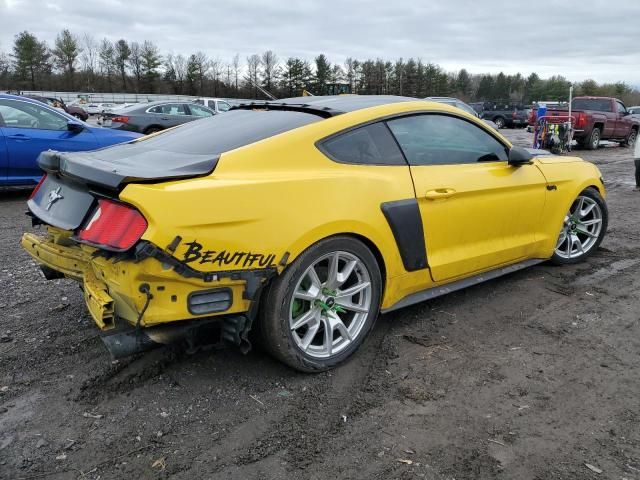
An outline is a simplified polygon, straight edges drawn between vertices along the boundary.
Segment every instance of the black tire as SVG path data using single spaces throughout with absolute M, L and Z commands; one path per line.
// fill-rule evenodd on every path
M 493 119 L 493 122 L 497 125 L 495 126 L 499 129 L 505 128 L 506 124 L 506 122 L 504 118 L 502 117 L 497 117 Z
M 623 143 L 625 146 L 632 147 L 634 146 L 636 141 L 637 141 L 638 131 L 636 128 L 633 128 Z
M 554 248 L 554 253 L 550 260 L 551 263 L 557 265 L 564 265 L 580 263 L 593 254 L 599 247 L 606 233 L 608 225 L 608 209 L 606 203 L 598 191 L 594 188 L 590 187 L 581 192 L 580 196 L 585 196 L 594 200 L 600 208 L 602 213 L 602 221 L 600 233 L 594 244 L 583 254 L 569 259 L 561 256 L 560 257 Z
M 84 121 L 84 120 L 80 114 L 75 113 L 71 115 L 77 119 Z
M 342 363 L 356 351 L 372 329 L 379 313 L 382 284 L 380 269 L 374 255 L 362 242 L 348 236 L 336 236 L 321 241 L 313 245 L 303 252 L 280 276 L 276 277 L 264 291 L 258 329 L 258 333 L 262 346 L 273 356 L 293 368 L 303 372 L 319 372 L 331 369 Z M 317 358 L 306 353 L 297 345 L 289 325 L 289 313 L 294 289 L 306 270 L 319 259 L 332 252 L 346 252 L 356 256 L 367 270 L 371 281 L 371 299 L 370 308 L 363 325 L 357 336 L 340 352 L 327 358 Z
M 601 132 L 599 127 L 594 127 L 588 139 L 584 144 L 585 148 L 591 150 L 596 150 L 598 147 L 600 142 L 601 136 Z
M 164 130 L 160 127 L 156 126 L 152 126 L 145 129 L 144 134 L 147 135 L 148 135 L 159 132 L 159 131 Z

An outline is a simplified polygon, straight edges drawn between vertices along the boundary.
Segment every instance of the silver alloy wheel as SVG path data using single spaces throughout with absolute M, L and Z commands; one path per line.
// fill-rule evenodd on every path
M 366 265 L 356 256 L 346 251 L 336 251 L 325 255 L 316 260 L 308 267 L 300 278 L 293 292 L 289 307 L 289 327 L 296 345 L 308 356 L 316 358 L 328 358 L 340 353 L 352 343 L 360 334 L 370 312 L 372 297 L 371 277 Z
M 555 249 L 555 253 L 560 257 L 566 259 L 572 259 L 583 255 L 590 251 L 597 242 L 602 230 L 603 214 L 601 207 L 594 199 L 588 196 L 580 195 L 574 202 L 565 218 Z
M 592 149 L 597 149 L 599 145 L 600 141 L 600 130 L 596 128 L 592 133 L 591 139 L 591 143 Z

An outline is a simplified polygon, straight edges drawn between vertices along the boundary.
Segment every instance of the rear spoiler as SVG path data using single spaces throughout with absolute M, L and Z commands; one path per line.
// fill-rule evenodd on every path
M 166 181 L 184 178 L 191 178 L 210 174 L 215 168 L 221 155 L 216 154 L 202 155 L 155 150 L 147 148 L 144 142 L 132 142 L 98 150 L 81 152 L 61 152 L 49 150 L 41 153 L 38 159 L 38 166 L 47 173 L 58 174 L 81 183 L 94 185 L 116 191 L 129 183 L 140 183 Z

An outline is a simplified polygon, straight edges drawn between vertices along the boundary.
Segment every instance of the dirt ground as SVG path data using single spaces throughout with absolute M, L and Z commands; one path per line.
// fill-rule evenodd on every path
M 294 372 L 257 350 L 245 356 L 234 349 L 187 354 L 165 349 L 112 363 L 86 311 L 78 285 L 68 280 L 45 281 L 18 243 L 22 231 L 32 228 L 24 215 L 26 194 L 0 192 L 0 479 L 335 479 L 640 479 L 640 213 L 640 193 L 633 190 L 631 150 L 624 148 L 602 148 L 594 152 L 575 152 L 601 167 L 609 192 L 610 227 L 601 249 L 584 264 L 562 268 L 542 265 L 379 318 L 373 333 L 349 363 L 329 373 L 307 375 Z M 512 130 L 505 132 L 519 144 L 529 145 L 530 133 Z

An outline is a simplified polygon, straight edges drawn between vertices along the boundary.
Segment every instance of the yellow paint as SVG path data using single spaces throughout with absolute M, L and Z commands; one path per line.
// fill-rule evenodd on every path
M 178 235 L 183 239 L 173 256 L 183 260 L 191 241 L 214 253 L 188 264 L 202 272 L 258 268 L 257 262 L 232 264 L 200 263 L 203 258 L 213 260 L 223 251 L 229 260 L 235 252 L 259 254 L 262 261 L 270 256 L 280 272 L 280 260 L 288 253 L 288 265 L 316 241 L 335 235 L 353 235 L 363 239 L 380 253 L 385 280 L 382 308 L 388 308 L 411 293 L 525 259 L 551 257 L 564 217 L 574 199 L 585 187 L 594 186 L 605 195 L 597 167 L 575 158 L 537 159 L 530 165 L 512 167 L 503 162 L 413 167 L 411 175 L 408 167 L 337 164 L 314 147 L 316 142 L 336 132 L 380 117 L 423 111 L 444 112 L 467 119 L 510 146 L 509 142 L 476 118 L 445 104 L 416 101 L 375 107 L 333 117 L 223 154 L 214 172 L 209 176 L 154 184 L 130 184 L 120 193 L 120 199 L 138 208 L 150 224 L 142 238 L 165 250 Z M 195 318 L 185 306 L 188 293 L 227 285 L 233 290 L 233 306 L 224 313 L 245 312 L 251 304 L 242 297 L 244 282 L 225 279 L 212 282 L 184 278 L 152 258 L 137 263 L 89 257 L 92 249 L 73 245 L 65 233 L 51 227 L 45 239 L 26 233 L 21 244 L 38 261 L 82 282 L 90 282 L 94 300 L 88 301 L 92 315 L 101 328 L 108 328 L 109 302 L 113 301 L 113 314 L 135 324 L 147 297 L 138 290 L 141 283 L 149 283 L 153 297 L 142 321 L 142 326 Z M 430 268 L 411 273 L 405 270 L 394 238 L 380 207 L 381 203 L 417 197 L 422 214 Z M 547 184 L 556 185 L 557 190 L 547 190 Z

